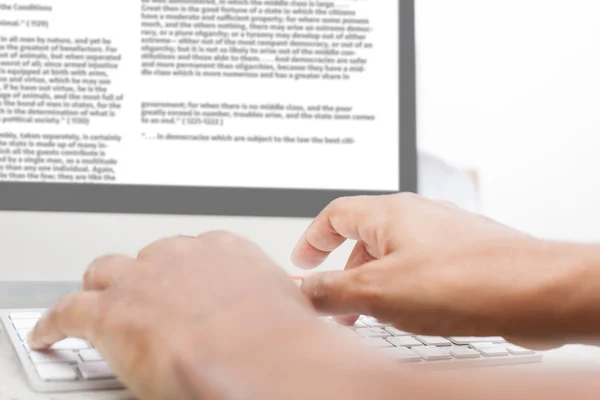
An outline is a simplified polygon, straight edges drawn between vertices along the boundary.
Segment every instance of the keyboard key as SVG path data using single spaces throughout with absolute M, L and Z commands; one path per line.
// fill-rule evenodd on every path
M 34 366 L 40 378 L 45 381 L 72 381 L 77 380 L 77 372 L 75 367 L 71 365 L 67 364 L 41 364 Z
M 423 346 L 423 344 L 412 337 L 410 336 L 403 336 L 399 337 L 391 337 L 387 339 L 390 343 L 397 347 L 404 347 Z
M 393 327 L 386 327 L 385 329 L 390 335 L 397 336 L 410 336 L 411 334 L 407 332 L 403 331 Z
M 471 348 L 475 350 L 479 351 L 486 348 L 491 348 L 498 347 L 498 345 L 494 343 L 489 342 L 486 342 L 482 343 L 472 343 L 468 346 Z
M 60 341 L 51 346 L 50 349 L 55 350 L 76 350 L 89 349 L 90 347 L 88 342 L 81 339 L 75 338 L 68 338 Z
M 421 362 L 422 358 L 414 352 L 404 347 L 391 347 L 385 348 L 380 349 L 382 352 L 397 361 L 406 362 Z
M 509 353 L 505 347 L 493 347 L 489 348 L 484 348 L 480 350 L 480 353 L 485 356 L 488 357 L 508 356 L 510 354 Z
M 85 380 L 102 379 L 109 379 L 115 377 L 108 363 L 104 362 L 91 362 L 89 363 L 80 363 L 78 367 L 80 372 L 82 376 Z
M 468 345 L 474 343 L 504 343 L 506 342 L 504 338 L 498 336 L 494 337 L 449 337 L 448 339 L 452 342 L 457 345 Z
M 457 359 L 466 359 L 477 358 L 481 357 L 481 354 L 477 351 L 470 348 L 466 346 L 461 346 L 463 347 L 452 347 L 450 350 L 450 355 Z
M 18 330 L 17 333 L 21 341 L 25 342 L 27 340 L 27 336 L 31 329 L 20 329 L 22 330 Z
M 31 329 L 33 329 L 36 325 L 38 321 L 38 319 L 18 319 L 13 321 L 13 325 L 16 330 Z
M 355 330 L 358 334 L 365 338 L 383 338 L 388 337 L 391 335 L 389 333 L 384 330 L 380 328 L 359 328 Z
M 381 322 L 374 318 L 370 317 L 361 317 L 360 321 L 367 325 L 367 326 L 375 328 L 382 328 L 390 326 L 390 324 L 384 323 Z
M 506 348 L 509 353 L 513 355 L 528 355 L 535 354 L 534 350 L 527 349 L 517 346 L 509 346 Z
M 78 353 L 81 360 L 85 362 L 104 361 L 104 360 L 100 353 L 96 350 L 83 350 Z
M 360 339 L 362 340 L 358 343 L 362 343 L 370 347 L 375 348 L 393 347 L 393 345 L 389 342 L 384 339 L 380 338 L 367 338 L 365 339 Z
M 75 352 L 69 351 L 33 351 L 29 354 L 31 359 L 34 364 L 40 364 L 49 363 L 53 364 L 66 363 L 77 363 L 79 360 L 79 358 Z
M 415 338 L 424 344 L 430 346 L 451 346 L 452 344 L 450 341 L 442 337 L 436 336 L 418 336 Z
M 41 313 L 35 312 L 26 312 L 24 313 L 12 313 L 10 314 L 10 318 L 12 321 L 26 319 L 32 319 L 39 320 L 41 317 Z
M 447 350 L 442 349 L 435 347 L 416 347 L 411 349 L 417 354 L 427 361 L 432 361 L 451 360 L 452 356 L 449 355 Z
M 376 351 L 380 351 L 400 363 L 417 364 L 446 364 L 450 367 L 465 365 L 492 365 L 508 363 L 517 364 L 541 359 L 543 354 L 510 344 L 500 337 L 449 337 L 419 336 L 401 330 L 370 317 L 361 317 L 354 326 L 345 326 L 337 323 L 329 316 L 321 319 L 341 329 L 340 333 L 356 339 L 357 344 L 363 343 Z M 114 373 L 98 351 L 88 342 L 75 338 L 68 338 L 54 345 L 59 350 L 37 351 L 29 351 L 26 363 L 29 367 L 26 373 L 38 374 L 41 379 L 68 390 L 70 380 L 74 385 L 78 380 L 80 388 L 83 379 L 91 385 L 98 384 L 101 379 L 115 380 Z M 16 325 L 22 329 L 14 329 L 13 334 L 8 336 L 13 347 L 23 346 L 27 348 L 27 335 L 39 320 L 40 313 L 22 312 L 16 311 L 5 312 L 2 319 L 9 331 Z
M 351 328 L 367 328 L 368 326 L 366 324 L 359 320 L 357 320 L 354 325 L 348 326 Z

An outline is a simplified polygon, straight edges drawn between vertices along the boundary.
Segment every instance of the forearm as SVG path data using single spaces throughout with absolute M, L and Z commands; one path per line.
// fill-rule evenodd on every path
M 399 397 L 455 400 L 495 399 L 529 400 L 531 391 L 545 395 L 544 399 L 564 398 L 576 384 L 581 398 L 593 397 L 600 398 L 600 387 L 584 374 L 569 376 L 559 373 L 554 376 L 538 374 L 524 375 L 470 372 L 467 379 L 464 374 L 441 374 L 395 363 L 380 357 L 377 352 L 361 347 L 354 341 L 338 337 L 335 331 L 316 323 L 314 316 L 298 305 L 261 305 L 247 304 L 245 310 L 236 310 L 233 315 L 224 315 L 220 322 L 202 334 L 223 335 L 224 340 L 220 349 L 202 349 L 200 337 L 197 349 L 186 352 L 178 364 L 179 374 L 188 389 L 188 399 L 265 400 L 320 398 L 331 400 L 374 398 L 395 400 Z M 540 241 L 533 247 L 523 247 L 513 258 L 523 269 L 523 279 L 532 279 L 532 284 L 520 284 L 520 276 L 515 279 L 521 289 L 508 292 L 493 318 L 508 321 L 507 329 L 524 338 L 547 340 L 553 334 L 558 340 L 589 342 L 600 330 L 600 247 L 544 242 Z M 247 332 L 239 332 L 239 319 L 246 321 Z M 527 273 L 530 266 L 536 266 L 536 274 Z
M 481 369 L 475 370 L 437 371 L 413 365 L 403 365 L 383 358 L 374 350 L 364 348 L 354 341 L 345 339 L 319 329 L 311 329 L 289 340 L 274 341 L 259 349 L 249 347 L 246 352 L 241 352 L 235 360 L 215 359 L 209 363 L 200 362 L 194 357 L 187 358 L 187 369 L 183 372 L 188 390 L 186 400 L 208 399 L 213 400 L 306 400 L 361 400 L 368 398 L 383 400 L 531 400 L 532 394 L 545 400 L 562 400 L 566 398 L 589 399 L 600 399 L 600 385 L 596 378 L 599 373 L 593 371 L 570 373 L 563 371 L 517 371 L 502 369 Z
M 308 332 L 300 336 L 281 340 L 273 343 L 267 348 L 242 354 L 234 363 L 215 363 L 195 370 L 201 378 L 195 381 L 195 393 L 206 394 L 206 389 L 216 397 L 198 396 L 193 399 L 209 398 L 227 400 L 294 400 L 317 399 L 340 400 L 372 398 L 382 399 L 391 398 L 399 377 L 387 361 L 382 361 L 377 354 L 373 355 L 368 349 L 360 348 L 341 339 L 331 340 L 324 335 Z
M 527 323 L 515 328 L 515 332 L 526 326 L 531 337 L 540 336 L 550 339 L 565 340 L 571 343 L 594 343 L 600 336 L 600 246 L 547 242 L 543 242 L 531 258 L 531 263 L 543 263 L 545 268 L 535 268 L 539 271 L 545 271 L 537 278 L 538 283 L 519 306 L 527 312 L 522 315 L 528 319 Z M 524 265 L 524 275 L 529 265 Z
M 182 354 L 178 359 L 176 368 L 184 386 L 188 388 L 187 399 L 252 400 L 268 400 L 321 398 L 330 400 L 360 398 L 386 398 L 387 388 L 396 378 L 395 363 L 375 354 L 339 333 L 336 329 L 317 321 L 313 314 L 293 304 L 285 306 L 286 312 L 280 314 L 281 305 L 271 305 L 268 310 L 261 306 L 259 315 L 242 310 L 223 319 L 220 330 L 226 338 L 218 348 L 203 349 L 201 345 L 195 345 L 195 349 Z M 229 321 L 240 318 L 248 320 L 248 330 L 237 335 L 227 334 Z M 212 327 L 201 335 L 212 334 Z M 195 343 L 202 343 L 200 335 Z M 249 304 L 248 310 L 255 308 Z

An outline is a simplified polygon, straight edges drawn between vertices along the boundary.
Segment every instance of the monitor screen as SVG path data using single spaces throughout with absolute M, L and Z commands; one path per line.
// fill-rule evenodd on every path
M 328 202 L 340 196 L 416 191 L 414 64 L 414 5 L 412 1 L 391 2 L 334 0 L 232 0 L 140 1 L 16 0 L 0 3 L 0 210 L 308 217 L 316 214 Z

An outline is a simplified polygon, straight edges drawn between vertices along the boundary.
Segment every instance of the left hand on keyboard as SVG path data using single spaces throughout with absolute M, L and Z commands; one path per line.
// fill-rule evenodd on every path
M 217 359 L 221 367 L 229 365 L 242 355 L 249 356 L 247 349 L 258 348 L 264 343 L 277 344 L 275 336 L 290 337 L 289 329 L 299 334 L 310 325 L 306 320 L 317 322 L 297 287 L 283 270 L 272 263 L 261 250 L 246 240 L 224 233 L 209 233 L 196 238 L 180 237 L 160 241 L 142 250 L 136 259 L 123 256 L 108 256 L 96 260 L 86 272 L 82 292 L 65 296 L 41 318 L 30 337 L 30 346 L 35 349 L 44 349 L 66 337 L 76 337 L 88 340 L 100 351 L 120 380 L 142 399 L 186 398 L 184 379 L 191 379 L 185 362 L 202 364 Z M 209 384 L 201 387 L 210 393 L 213 388 Z M 234 380 L 217 383 L 238 384 Z M 287 333 L 281 334 L 280 327 L 285 327 Z

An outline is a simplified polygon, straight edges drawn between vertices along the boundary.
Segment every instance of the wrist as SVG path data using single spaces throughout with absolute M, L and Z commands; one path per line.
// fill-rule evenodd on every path
M 181 379 L 184 392 L 188 393 L 186 399 L 213 398 L 232 400 L 245 399 L 278 400 L 284 398 L 348 398 L 359 395 L 365 397 L 386 393 L 390 390 L 389 383 L 402 381 L 401 376 L 397 376 L 397 364 L 342 335 L 333 327 L 319 322 L 311 312 L 295 303 L 276 305 L 266 312 L 278 313 L 271 318 L 271 323 L 256 324 L 256 320 L 248 322 L 244 335 L 227 335 L 226 340 L 204 342 L 207 332 L 195 337 L 191 348 L 183 349 L 176 361 L 175 372 Z M 380 377 L 376 379 L 364 379 L 365 372 Z M 280 310 L 285 310 L 285 316 L 278 314 Z M 242 324 L 239 320 L 237 332 Z
M 529 321 L 521 325 L 528 327 L 530 331 L 525 333 L 532 337 L 539 337 L 564 341 L 579 341 L 584 338 L 600 334 L 600 247 L 596 246 L 546 241 L 539 241 L 534 247 L 530 265 L 524 265 L 524 275 L 531 271 L 535 275 L 530 290 L 521 302 L 521 308 L 527 311 Z
M 556 329 L 576 340 L 584 339 L 595 336 L 600 334 L 600 246 L 594 245 L 564 244 L 557 244 L 558 248 L 556 255 L 557 260 L 567 271 L 562 280 L 561 284 L 562 288 L 557 288 L 552 306 L 556 309 L 555 314 L 556 320 L 560 325 Z M 565 254 L 561 259 L 560 254 Z
M 271 301 L 247 301 L 191 328 L 181 343 L 173 343 L 173 361 L 174 371 L 180 380 L 180 386 L 189 399 L 207 398 L 224 399 L 246 399 L 261 398 L 257 394 L 262 386 L 271 381 L 274 368 L 279 368 L 275 359 L 289 349 L 294 349 L 306 342 L 306 337 L 319 337 L 322 327 L 308 308 L 294 299 L 279 299 Z

